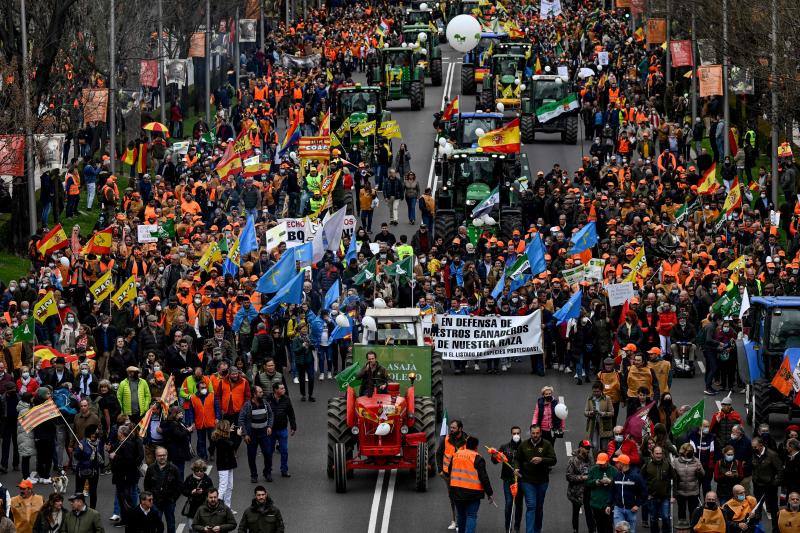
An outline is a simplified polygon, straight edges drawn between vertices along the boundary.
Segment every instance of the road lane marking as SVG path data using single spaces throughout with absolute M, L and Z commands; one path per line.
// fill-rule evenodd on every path
M 397 469 L 392 469 L 389 479 L 389 484 L 387 490 L 386 498 L 384 506 L 384 510 L 381 527 L 381 533 L 388 533 L 389 523 L 394 493 L 395 481 L 396 481 Z
M 449 91 L 448 87 L 451 85 L 455 68 L 455 64 L 451 62 L 452 63 L 448 63 L 443 90 L 443 93 L 439 111 L 444 111 L 446 97 L 449 95 Z M 435 193 L 434 175 L 436 156 L 436 146 L 433 147 L 431 160 L 427 184 L 427 187 L 431 187 Z
M 182 522 L 176 528 L 176 533 L 183 533 L 183 531 L 185 527 L 186 524 Z
M 705 362 L 699 361 L 697 361 L 697 364 L 701 372 L 701 373 L 705 374 L 706 370 L 704 363 Z
M 383 485 L 385 470 L 380 470 L 377 477 L 375 491 L 373 497 L 368 528 L 368 533 L 374 533 L 377 523 L 378 512 L 379 510 Z
M 572 444 L 571 441 L 565 441 L 565 445 L 567 457 L 571 457 L 573 454 Z

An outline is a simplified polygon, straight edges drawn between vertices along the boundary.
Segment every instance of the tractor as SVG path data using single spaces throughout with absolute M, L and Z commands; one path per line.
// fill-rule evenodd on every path
M 449 140 L 454 141 L 454 148 L 473 148 L 477 147 L 478 137 L 481 129 L 484 133 L 503 127 L 504 117 L 502 113 L 494 112 L 465 112 L 454 115 L 451 120 L 447 121 L 444 126 L 445 131 L 445 135 Z
M 369 85 L 378 84 L 383 88 L 383 101 L 391 101 L 409 98 L 412 110 L 419 110 L 425 107 L 425 89 L 424 84 L 427 67 L 427 50 L 423 48 L 415 49 L 407 45 L 396 47 L 387 47 L 379 49 L 374 61 L 368 70 L 367 77 Z
M 452 0 L 448 2 L 446 15 L 448 21 L 458 15 L 463 14 L 470 14 L 468 15 L 480 14 L 480 4 L 479 0 Z
M 527 88 L 524 82 L 527 59 L 524 55 L 496 53 L 490 57 L 490 71 L 482 80 L 482 89 L 478 95 L 479 106 L 486 110 L 494 109 L 497 103 L 502 103 L 504 111 L 519 111 L 521 104 L 521 95 Z
M 482 148 L 454 149 L 451 154 L 436 162 L 435 169 L 439 185 L 436 189 L 436 204 L 435 235 L 448 242 L 456 236 L 458 225 L 466 225 L 470 239 L 474 243 L 480 234 L 487 231 L 505 239 L 510 239 L 514 230 L 522 228 L 522 216 L 519 206 L 519 191 L 526 180 L 530 184 L 530 170 L 526 153 L 506 154 L 484 152 Z M 490 196 L 496 186 L 500 192 L 499 204 L 492 209 L 492 218 L 472 219 L 471 214 L 476 206 Z
M 800 296 L 764 297 L 757 296 L 750 298 L 749 316 L 743 320 L 748 335 L 736 341 L 729 357 L 737 357 L 740 376 L 745 383 L 745 395 L 747 422 L 752 424 L 754 428 L 763 423 L 769 423 L 772 428 L 800 421 L 800 407 L 793 403 L 794 393 L 786 397 L 771 385 L 772 379 L 779 370 L 786 354 L 793 364 L 800 356 Z
M 464 55 L 461 71 L 461 94 L 466 95 L 473 95 L 476 91 L 476 85 L 482 82 L 484 77 L 489 71 L 488 65 L 495 46 L 499 43 L 507 41 L 508 37 L 507 33 L 482 32 L 480 41 L 476 47 Z
M 579 116 L 580 109 L 576 98 L 570 101 L 570 105 L 556 106 L 552 105 L 567 100 L 571 96 L 575 96 L 574 86 L 562 76 L 546 74 L 542 75 L 537 74 L 532 76 L 527 90 L 523 92 L 521 104 L 520 129 L 522 142 L 528 144 L 534 142 L 536 132 L 549 133 L 561 133 L 562 142 L 572 145 L 576 145 L 578 138 Z
M 338 88 L 334 96 L 334 113 L 332 113 L 331 130 L 338 133 L 342 145 L 348 148 L 357 144 L 360 140 L 364 140 L 367 146 L 371 148 L 375 135 L 361 136 L 357 127 L 360 123 L 375 121 L 376 129 L 380 127 L 381 123 L 391 120 L 391 113 L 384 109 L 381 87 L 373 86 L 363 86 L 358 84 Z M 345 121 L 350 125 L 346 128 L 341 128 Z
M 439 46 L 439 33 L 427 25 L 411 25 L 403 27 L 403 41 L 412 47 L 426 50 L 425 54 L 427 58 L 426 69 L 426 77 L 430 77 L 433 86 L 440 86 L 442 83 L 442 55 Z
M 346 492 L 348 480 L 356 470 L 409 470 L 415 472 L 415 488 L 419 491 L 427 490 L 429 474 L 436 472 L 435 455 L 437 440 L 437 411 L 443 411 L 442 362 L 432 349 L 432 339 L 423 337 L 421 317 L 419 308 L 398 309 L 372 308 L 367 310 L 360 339 L 354 346 L 351 362 L 363 363 L 369 351 L 375 351 L 379 363 L 387 369 L 390 381 L 360 396 L 352 385 L 347 388 L 345 396 L 331 398 L 328 403 L 328 452 L 327 475 L 335 481 L 336 492 Z M 430 393 L 417 395 L 417 391 Z

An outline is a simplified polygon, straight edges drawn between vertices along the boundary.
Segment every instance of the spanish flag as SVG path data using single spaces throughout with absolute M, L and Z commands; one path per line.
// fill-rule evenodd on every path
M 737 209 L 741 209 L 742 203 L 741 185 L 739 183 L 738 178 L 735 178 L 732 186 L 727 196 L 721 211 L 727 216 Z
M 446 121 L 450 120 L 453 116 L 459 113 L 459 96 L 455 96 L 448 104 L 443 112 L 441 120 Z
M 69 243 L 67 236 L 61 224 L 58 224 L 37 242 L 37 249 L 40 254 L 47 255 L 57 250 L 67 247 Z
M 701 195 L 708 195 L 713 194 L 719 189 L 719 184 L 716 178 L 716 163 L 713 163 L 706 171 L 700 181 L 697 192 Z
M 99 278 L 97 280 L 90 288 L 90 292 L 94 298 L 95 302 L 101 302 L 110 295 L 114 288 L 114 286 L 111 277 L 111 269 L 108 269 L 106 273 Z
M 126 282 L 124 282 L 113 296 L 112 300 L 118 309 L 121 309 L 125 303 L 131 301 L 135 298 L 137 293 L 135 277 L 131 276 Z
M 644 31 L 642 27 L 640 27 L 636 29 L 634 33 L 634 37 L 637 42 L 640 42 L 644 40 L 645 36 L 645 35 Z
M 242 161 L 240 156 L 233 151 L 233 144 L 229 144 L 220 160 L 216 165 L 215 169 L 221 180 L 225 180 L 230 176 L 242 169 Z
M 501 153 L 520 153 L 520 136 L 519 119 L 515 118 L 503 127 L 488 132 L 478 138 L 478 145 L 482 148 L 484 152 Z
M 539 57 L 537 56 L 534 67 L 534 74 L 542 74 L 543 71 L 541 63 Z
M 242 175 L 245 177 L 252 177 L 269 173 L 271 166 L 269 162 L 260 162 L 260 156 L 256 155 L 243 161 L 244 166 Z
M 58 309 L 53 291 L 49 291 L 34 305 L 33 312 L 36 319 L 39 323 L 43 323 L 49 317 L 58 314 Z
M 106 255 L 110 253 L 113 238 L 112 235 L 112 227 L 109 227 L 94 234 L 83 248 L 81 253 L 85 255 L 87 254 Z
M 254 152 L 254 150 L 249 136 L 245 130 L 243 129 L 237 137 L 233 144 L 233 150 L 240 158 L 244 159 L 250 157 Z
M 121 156 L 121 162 L 125 164 L 132 165 L 136 162 L 136 149 L 131 147 L 126 147 L 126 149 Z
M 140 143 L 136 151 L 135 170 L 137 174 L 143 174 L 147 172 L 148 168 L 148 158 L 147 154 L 148 150 L 148 146 L 146 142 L 142 142 L 144 143 Z

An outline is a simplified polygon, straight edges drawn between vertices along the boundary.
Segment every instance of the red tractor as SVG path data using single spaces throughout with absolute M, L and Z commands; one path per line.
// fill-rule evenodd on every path
M 357 396 L 353 387 L 348 387 L 345 397 L 335 397 L 328 400 L 328 456 L 327 471 L 328 477 L 334 479 L 336 492 L 343 493 L 347 488 L 347 478 L 352 477 L 355 470 L 409 470 L 415 472 L 415 489 L 422 492 L 427 490 L 429 473 L 435 472 L 435 450 L 436 444 L 435 423 L 436 411 L 434 398 L 428 397 L 415 398 L 413 383 L 415 377 L 413 373 L 408 375 L 412 383 L 408 388 L 405 396 L 400 396 L 400 383 L 390 382 L 385 385 L 385 391 L 381 392 L 376 388 L 369 395 Z

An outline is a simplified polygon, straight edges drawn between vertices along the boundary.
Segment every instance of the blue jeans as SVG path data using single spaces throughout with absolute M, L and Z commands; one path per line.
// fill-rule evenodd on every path
M 507 532 L 511 529 L 512 507 L 513 507 L 514 529 L 519 531 L 521 523 L 524 498 L 522 491 L 518 491 L 516 498 L 512 498 L 511 489 L 511 481 L 504 480 L 503 485 L 505 500 L 505 527 L 504 531 Z
M 287 427 L 281 430 L 273 430 L 272 435 L 267 437 L 267 452 L 264 457 L 265 463 L 265 470 L 271 474 L 273 453 L 274 452 L 276 443 L 277 443 L 280 454 L 280 469 L 281 473 L 288 473 L 288 441 L 289 431 Z
M 176 502 L 160 502 L 156 506 L 157 510 L 162 514 L 166 522 L 166 533 L 175 533 L 175 514 Z
M 208 458 L 208 452 L 207 443 L 210 438 L 212 432 L 212 428 L 206 428 L 204 429 L 197 429 L 197 453 L 200 458 L 207 460 Z
M 373 217 L 373 209 L 362 209 L 360 215 L 362 227 L 368 232 L 371 232 L 371 229 Z
M 535 484 L 526 482 L 520 482 L 519 485 L 523 490 L 526 507 L 525 526 L 526 524 L 526 533 L 541 533 L 542 529 L 543 513 L 544 502 L 548 485 L 548 483 Z
M 412 198 L 406 198 L 406 201 L 408 209 L 408 215 L 409 223 L 414 224 L 416 220 L 416 212 L 417 198 L 416 197 Z
M 429 231 L 429 233 L 433 233 L 434 223 L 434 217 L 424 213 L 421 214 L 422 220 L 422 222 L 428 227 Z
M 257 478 L 257 469 L 256 458 L 258 449 L 260 448 L 265 461 L 264 476 L 269 474 L 267 467 L 266 459 L 268 450 L 268 438 L 265 428 L 261 430 L 256 430 L 250 435 L 250 442 L 246 444 L 248 462 L 251 478 Z
M 615 525 L 620 522 L 625 521 L 629 523 L 630 527 L 630 533 L 636 533 L 637 513 L 635 513 L 629 509 L 614 506 L 613 511 L 613 522 Z
M 477 518 L 481 500 L 476 498 L 475 500 L 465 501 L 455 501 L 457 529 L 459 533 L 474 533 L 477 529 Z
M 121 515 L 121 509 L 119 499 L 119 497 L 115 494 L 113 510 L 113 514 L 117 515 Z M 133 486 L 133 495 L 130 501 L 134 501 L 138 503 L 139 499 L 139 491 L 138 484 Z
M 650 509 L 650 519 L 649 521 L 651 533 L 658 533 L 658 519 L 661 518 L 661 532 L 668 533 L 671 531 L 671 506 L 669 497 L 664 499 L 653 499 L 648 502 Z
M 52 202 L 48 202 L 44 204 L 42 208 L 41 221 L 43 226 L 47 228 L 47 222 L 52 209 Z
M 317 353 L 318 371 L 320 375 L 325 372 L 326 364 L 327 362 L 327 368 L 330 373 L 332 370 L 331 353 L 332 353 L 330 345 L 326 346 L 319 345 L 317 348 Z

